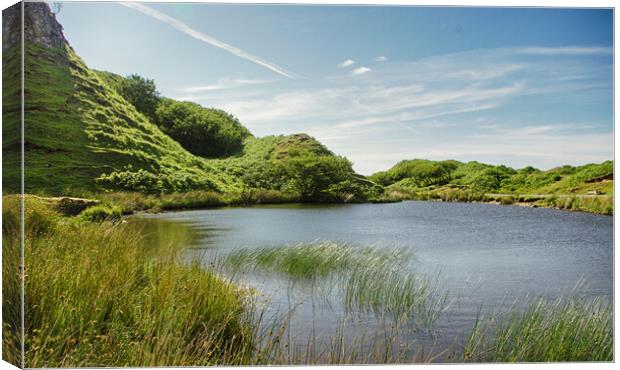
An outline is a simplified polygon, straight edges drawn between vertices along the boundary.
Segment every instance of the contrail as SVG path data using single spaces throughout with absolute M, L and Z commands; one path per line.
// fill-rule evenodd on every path
M 139 3 L 134 3 L 120 2 L 119 4 L 135 10 L 168 24 L 191 37 L 227 51 L 237 56 L 255 63 L 271 70 L 279 74 L 292 79 L 298 78 L 299 76 L 276 65 L 244 51 L 238 48 L 207 35 L 190 27 L 186 24 L 175 18 L 169 16 L 154 9 Z

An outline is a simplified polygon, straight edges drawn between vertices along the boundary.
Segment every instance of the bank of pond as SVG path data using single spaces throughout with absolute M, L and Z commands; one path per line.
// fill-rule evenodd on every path
M 294 194 L 273 190 L 254 189 L 243 192 L 235 193 L 220 193 L 209 191 L 193 191 L 182 193 L 145 194 L 134 192 L 122 192 L 86 193 L 82 194 L 81 199 L 93 199 L 110 212 L 115 207 L 115 213 L 128 214 L 139 212 L 155 213 L 165 211 L 186 210 L 233 206 L 247 206 L 271 204 L 285 204 L 300 203 L 301 199 Z M 421 191 L 392 191 L 366 201 L 353 203 L 391 203 L 412 200 L 471 203 L 486 203 L 502 205 L 515 205 L 558 209 L 608 215 L 613 215 L 614 203 L 612 195 L 560 194 L 535 195 L 529 194 L 491 194 L 461 189 L 438 189 Z M 69 211 L 69 215 L 77 214 L 87 206 L 86 204 Z M 347 202 L 339 203 L 307 203 L 310 204 L 346 204 Z M 72 199 L 66 197 L 54 198 L 57 199 Z M 106 211 L 100 207 L 99 211 Z
M 473 282 L 465 289 L 446 283 L 441 271 L 425 268 L 419 261 L 436 261 L 444 254 L 453 256 L 459 267 L 447 273 L 470 275 L 468 254 L 491 259 L 494 252 L 519 265 L 529 250 L 544 261 L 567 251 L 575 255 L 559 261 L 578 271 L 591 263 L 608 260 L 611 249 L 608 217 L 547 210 L 516 209 L 503 216 L 488 205 L 467 205 L 459 210 L 433 207 L 426 202 L 408 202 L 390 205 L 310 206 L 287 205 L 259 208 L 232 208 L 121 218 L 116 214 L 128 211 L 127 202 L 98 211 L 83 211 L 73 216 L 61 215 L 55 202 L 31 196 L 25 197 L 25 267 L 20 270 L 20 196 L 4 196 L 3 205 L 3 348 L 7 361 L 19 364 L 20 330 L 21 273 L 25 274 L 25 367 L 178 366 L 277 364 L 367 364 L 371 363 L 613 361 L 613 314 L 610 266 L 604 265 L 575 287 L 550 294 L 525 294 L 531 287 L 516 288 L 520 282 L 512 281 L 513 293 L 477 292 L 486 289 Z M 539 230 L 505 230 L 515 237 L 525 232 L 541 238 L 546 233 L 564 232 L 590 230 L 593 243 L 584 258 L 572 243 L 559 246 L 555 240 L 541 240 L 544 250 L 517 244 L 497 252 L 484 249 L 494 239 L 473 239 L 464 232 L 480 225 L 467 223 L 475 212 L 492 223 L 488 227 L 525 220 L 515 227 L 529 227 L 524 212 L 539 211 L 548 224 Z M 413 227 L 412 234 L 403 233 L 403 240 L 372 241 L 371 236 L 394 234 L 389 227 L 403 228 L 383 214 L 392 214 Z M 433 223 L 441 229 L 442 221 L 455 224 L 454 240 L 432 239 L 440 230 L 431 228 L 425 236 L 419 233 Z M 411 234 L 433 243 L 433 248 L 409 248 Z M 486 305 L 476 305 L 472 297 L 488 297 L 505 295 L 502 305 L 491 299 Z M 136 196 L 132 211 L 154 208 Z M 565 281 L 568 276 L 555 265 L 549 265 L 550 273 Z M 469 240 L 478 240 L 481 251 L 467 251 Z M 463 255 L 452 249 L 457 238 L 463 243 Z M 373 225 L 366 221 L 370 214 L 378 217 Z M 335 235 L 345 235 L 350 241 L 336 240 Z M 506 269 L 496 258 L 496 269 Z M 460 212 L 457 218 L 448 219 L 453 212 Z M 324 235 L 330 240 L 310 240 Z M 350 235 L 367 235 L 354 240 Z

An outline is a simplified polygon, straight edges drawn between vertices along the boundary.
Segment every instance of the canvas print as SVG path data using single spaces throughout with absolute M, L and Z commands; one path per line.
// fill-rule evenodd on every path
M 614 269 L 613 12 L 612 8 L 417 6 L 111 2 L 19 2 L 2 11 L 2 359 L 18 367 L 105 367 L 570 362 L 613 362 L 613 287 Z

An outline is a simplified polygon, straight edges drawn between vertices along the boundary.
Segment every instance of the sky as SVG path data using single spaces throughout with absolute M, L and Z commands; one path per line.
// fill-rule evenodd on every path
M 90 67 L 125 75 L 135 73 L 154 80 L 161 95 L 223 109 L 235 115 L 256 136 L 305 132 L 315 137 L 333 151 L 352 160 L 355 170 L 366 175 L 389 168 L 402 159 L 452 159 L 508 165 L 517 168 L 531 165 L 545 170 L 563 164 L 577 165 L 613 159 L 613 13 L 610 9 L 330 6 L 158 3 L 66 3 L 56 15 L 70 44 Z

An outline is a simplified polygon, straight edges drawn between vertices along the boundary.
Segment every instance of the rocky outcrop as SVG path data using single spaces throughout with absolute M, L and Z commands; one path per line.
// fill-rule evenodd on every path
M 25 41 L 30 41 L 48 47 L 64 47 L 66 40 L 62 31 L 62 27 L 56 19 L 54 14 L 46 3 L 42 2 L 23 2 L 24 12 L 24 33 Z M 20 2 L 2 11 L 2 23 L 3 51 L 13 46 L 21 44 L 22 31 L 21 30 L 21 19 L 22 3 Z

